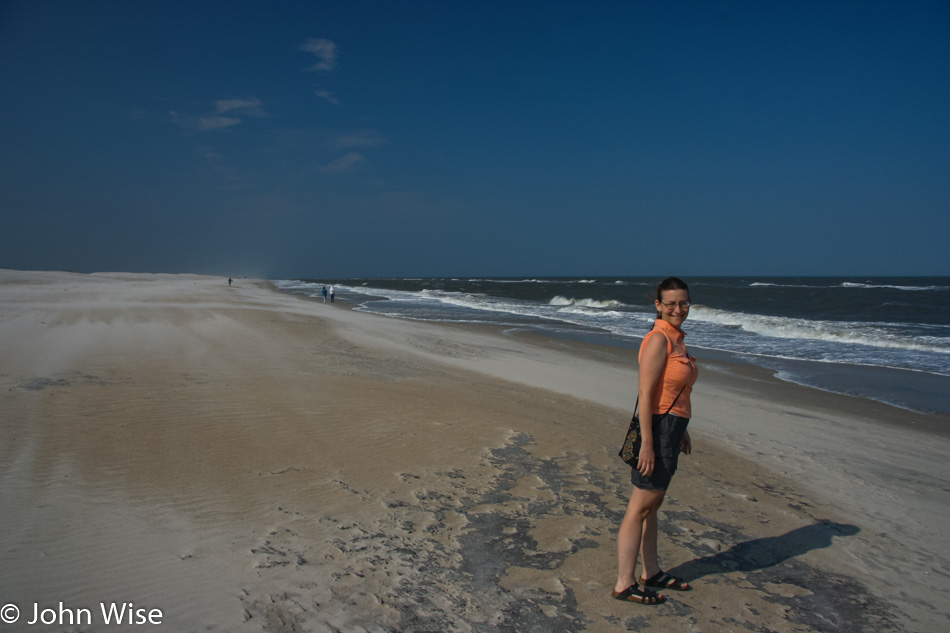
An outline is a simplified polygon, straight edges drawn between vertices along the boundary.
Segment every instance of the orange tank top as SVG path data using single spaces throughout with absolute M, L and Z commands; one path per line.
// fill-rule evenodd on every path
M 662 319 L 657 319 L 653 328 L 643 339 L 638 360 L 649 338 L 656 335 L 664 336 L 667 341 L 667 360 L 653 393 L 653 414 L 665 414 L 669 409 L 672 414 L 686 418 L 691 418 L 691 404 L 690 395 L 698 374 L 695 357 L 690 357 L 684 343 L 685 333 L 677 329 Z M 670 409 L 675 400 L 675 405 Z

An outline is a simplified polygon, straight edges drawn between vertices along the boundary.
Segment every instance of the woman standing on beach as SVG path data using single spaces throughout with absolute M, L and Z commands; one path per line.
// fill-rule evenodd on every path
M 691 451 L 690 437 L 686 429 L 691 413 L 690 393 L 697 376 L 695 358 L 689 356 L 683 341 L 685 334 L 681 328 L 689 313 L 690 301 L 688 286 L 681 280 L 671 276 L 658 284 L 655 302 L 657 318 L 650 332 L 644 337 L 639 353 L 639 401 L 642 419 L 652 420 L 652 424 L 641 424 L 639 458 L 631 473 L 631 480 L 634 486 L 618 536 L 618 578 L 612 595 L 617 599 L 651 605 L 665 602 L 665 595 L 654 592 L 651 587 L 685 592 L 691 588 L 687 582 L 660 570 L 657 554 L 658 527 L 657 514 L 676 469 L 680 451 L 688 455 Z M 643 555 L 643 573 L 639 580 L 645 587 L 640 588 L 635 574 L 638 552 Z

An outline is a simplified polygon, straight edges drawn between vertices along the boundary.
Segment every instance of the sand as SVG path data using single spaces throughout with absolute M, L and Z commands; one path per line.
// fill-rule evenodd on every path
M 629 472 L 615 455 L 635 398 L 636 352 L 483 327 L 444 326 L 383 318 L 278 292 L 265 282 L 185 275 L 35 273 L 2 270 L 0 282 L 0 605 L 16 604 L 21 617 L 8 631 L 108 631 L 101 604 L 161 611 L 161 624 L 134 624 L 133 630 L 200 631 L 944 631 L 950 618 L 947 516 L 950 509 L 947 420 L 781 383 L 762 370 L 702 362 L 691 427 L 695 454 L 683 458 L 661 514 L 661 563 L 696 586 L 655 608 L 613 601 L 616 532 L 629 494 Z M 29 625 L 36 608 L 55 623 Z

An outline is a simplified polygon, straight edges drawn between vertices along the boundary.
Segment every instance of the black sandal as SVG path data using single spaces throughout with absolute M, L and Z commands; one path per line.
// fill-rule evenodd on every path
M 641 580 L 645 587 L 654 587 L 676 591 L 690 591 L 692 588 L 684 579 L 667 574 L 666 572 L 661 571 L 649 579 Z
M 618 600 L 633 602 L 646 605 L 655 605 L 660 604 L 666 601 L 666 597 L 651 590 L 644 588 L 642 591 L 637 584 L 633 584 L 622 592 L 612 591 L 613 597 Z

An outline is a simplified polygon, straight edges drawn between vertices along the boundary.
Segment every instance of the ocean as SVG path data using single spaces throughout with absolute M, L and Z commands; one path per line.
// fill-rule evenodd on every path
M 760 366 L 773 371 L 778 378 L 814 388 L 875 400 L 915 411 L 950 414 L 950 277 L 686 277 L 693 306 L 684 327 L 690 352 L 699 358 Z M 489 324 L 532 330 L 545 335 L 636 348 L 656 317 L 652 299 L 656 278 L 610 277 L 571 278 L 389 278 L 273 280 L 279 290 L 317 297 L 325 286 L 335 286 L 337 299 L 355 304 L 358 310 L 399 318 L 438 322 Z

